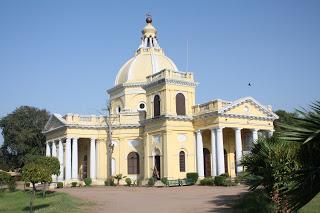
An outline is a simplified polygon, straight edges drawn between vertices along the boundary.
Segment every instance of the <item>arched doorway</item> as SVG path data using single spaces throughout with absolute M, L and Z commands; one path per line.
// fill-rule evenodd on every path
M 211 164 L 210 153 L 208 149 L 206 148 L 203 149 L 204 165 L 204 176 L 207 177 L 211 176 Z
M 153 152 L 154 160 L 154 165 L 153 172 L 152 176 L 158 180 L 162 179 L 161 178 L 161 162 L 160 153 L 159 149 L 155 149 L 154 154 Z
M 228 170 L 228 157 L 226 149 L 224 149 L 224 157 L 225 169 L 225 173 L 229 174 L 227 173 L 229 173 Z

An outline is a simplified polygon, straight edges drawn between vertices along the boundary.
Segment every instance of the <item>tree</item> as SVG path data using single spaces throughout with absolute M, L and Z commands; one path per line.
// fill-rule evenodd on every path
M 293 183 L 291 175 L 299 169 L 300 165 L 296 157 L 297 150 L 299 149 L 299 145 L 295 145 L 289 142 L 281 140 L 275 138 L 260 138 L 253 147 L 250 154 L 245 155 L 242 160 L 242 164 L 246 167 L 246 172 L 250 174 L 246 178 L 250 186 L 250 190 L 262 190 L 270 199 L 276 205 L 278 210 L 284 211 L 288 210 L 287 199 L 284 192 L 292 188 Z
M 49 170 L 48 167 L 42 164 L 36 163 L 29 163 L 25 165 L 22 170 L 22 179 L 27 182 L 30 182 L 32 185 L 32 190 L 30 202 L 30 212 L 33 212 L 33 202 L 35 198 L 36 188 L 36 183 L 45 182 L 51 182 L 51 175 Z
M 4 117 L 0 119 L 0 126 L 4 138 L 4 142 L 1 148 L 1 152 L 4 158 L 4 162 L 12 169 L 17 168 L 21 168 L 24 164 L 24 159 L 27 154 L 32 155 L 44 155 L 45 151 L 45 136 L 41 133 L 44 127 L 49 118 L 49 113 L 45 110 L 41 110 L 37 108 L 33 107 L 25 106 L 21 106 L 11 113 Z
M 29 156 L 27 160 L 26 161 L 27 165 L 29 163 L 34 163 L 38 165 L 40 165 L 46 168 L 51 176 L 54 175 L 58 176 L 59 174 L 60 176 L 60 163 L 58 159 L 59 158 L 54 157 L 42 156 Z M 43 198 L 45 197 L 46 189 L 46 184 L 51 182 L 51 180 L 50 178 L 50 182 L 42 182 L 43 186 Z
M 293 209 L 299 209 L 313 199 L 320 191 L 320 121 L 320 101 L 317 101 L 310 105 L 310 110 L 303 109 L 301 110 L 297 110 L 298 116 L 294 118 L 294 122 L 291 124 L 282 124 L 279 126 L 283 129 L 281 132 L 281 138 L 288 141 L 292 142 L 292 144 L 299 144 L 300 148 L 297 154 L 297 158 L 301 164 L 301 169 L 292 175 L 294 183 L 293 189 L 286 192 L 289 197 L 289 203 Z
M 299 115 L 295 112 L 288 112 L 284 110 L 278 110 L 274 112 L 279 116 L 279 119 L 275 120 L 274 123 L 274 130 L 275 128 L 274 136 L 279 136 L 279 133 L 284 130 L 283 129 L 280 125 L 283 124 L 290 124 L 290 125 L 295 123 L 295 117 L 296 117 Z

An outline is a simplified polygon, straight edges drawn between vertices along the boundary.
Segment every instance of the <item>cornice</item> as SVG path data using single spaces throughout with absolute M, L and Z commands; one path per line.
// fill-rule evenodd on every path
M 199 84 L 196 82 L 185 81 L 181 80 L 168 78 L 161 78 L 163 79 L 156 80 L 144 85 L 143 87 L 145 90 L 148 89 L 152 88 L 159 85 L 160 84 L 168 84 L 182 86 L 195 87 Z

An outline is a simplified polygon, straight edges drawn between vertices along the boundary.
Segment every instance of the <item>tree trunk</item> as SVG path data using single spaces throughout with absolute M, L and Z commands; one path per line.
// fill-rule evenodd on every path
M 46 194 L 46 183 L 43 183 L 43 190 L 42 197 L 45 198 Z
M 32 193 L 30 201 L 30 208 L 29 206 L 30 213 L 34 212 L 33 211 L 33 202 L 35 198 L 36 189 L 35 184 L 36 183 L 32 183 L 33 187 Z

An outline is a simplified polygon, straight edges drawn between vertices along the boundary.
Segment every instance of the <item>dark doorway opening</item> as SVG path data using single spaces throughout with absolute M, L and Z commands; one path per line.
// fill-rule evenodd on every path
M 206 148 L 203 149 L 204 165 L 204 176 L 207 177 L 211 176 L 211 164 L 210 153 L 208 149 Z
M 157 173 L 155 176 L 157 176 L 155 178 L 159 180 L 160 180 L 161 176 L 160 170 L 161 171 L 160 157 L 161 156 L 157 155 L 155 157 L 155 169 Z

